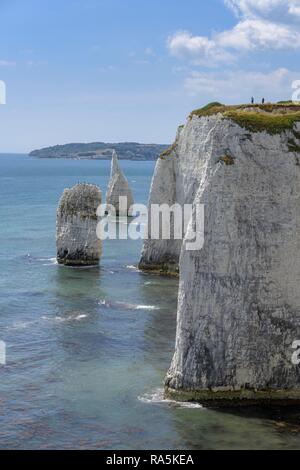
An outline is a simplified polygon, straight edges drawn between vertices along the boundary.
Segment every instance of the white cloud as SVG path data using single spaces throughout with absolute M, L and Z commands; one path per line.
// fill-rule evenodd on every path
M 185 80 L 185 87 L 189 94 L 196 96 L 204 102 L 215 101 L 215 100 L 228 103 L 233 102 L 249 102 L 252 95 L 259 102 L 263 96 L 268 100 L 291 99 L 292 93 L 292 82 L 296 79 L 300 77 L 300 73 L 292 72 L 284 68 L 282 68 L 266 73 L 260 72 L 232 71 L 228 71 L 221 74 L 201 72 L 192 72 L 190 76 Z
M 168 38 L 168 48 L 172 55 L 181 58 L 188 58 L 195 64 L 211 65 L 217 62 L 232 61 L 233 58 L 231 54 L 223 48 L 218 46 L 216 42 L 205 37 L 197 36 L 193 36 L 189 33 L 185 31 L 181 31 Z
M 231 30 L 219 34 L 216 39 L 219 45 L 225 48 L 233 48 L 237 50 L 272 49 L 277 49 L 300 48 L 300 33 L 294 29 L 287 27 L 289 26 L 274 23 L 266 20 L 256 19 L 249 19 L 240 22 Z
M 287 4 L 290 1 L 284 0 L 225 0 L 225 4 L 234 11 L 237 16 L 241 16 L 252 17 L 258 15 L 256 14 L 263 15 L 268 14 L 273 11 L 283 6 L 287 8 Z
M 46 61 L 38 61 L 28 60 L 26 63 L 27 66 L 29 67 L 33 67 L 44 66 L 48 65 L 48 62 Z
M 292 20 L 292 16 L 300 17 L 300 0 L 225 0 L 225 4 L 234 11 L 234 13 L 238 16 L 246 18 L 254 18 L 260 16 L 266 17 L 266 16 L 270 17 L 270 14 L 273 18 L 282 19 L 284 18 Z
M 300 11 L 300 0 L 224 0 L 226 5 L 232 9 L 239 18 L 238 23 L 230 30 L 215 34 L 210 37 L 198 35 L 192 35 L 188 32 L 178 32 L 168 39 L 168 47 L 171 54 L 177 57 L 190 59 L 193 63 L 211 65 L 222 62 L 232 62 L 234 58 L 234 53 L 257 50 L 283 50 L 300 48 L 300 31 L 299 27 Z
M 12 67 L 16 66 L 16 62 L 12 61 L 2 60 L 0 60 L 0 66 L 3 67 Z
M 300 3 L 299 1 L 295 1 L 290 3 L 292 4 L 289 6 L 289 12 L 291 15 L 295 15 L 295 16 L 300 18 Z
M 270 17 L 270 15 L 279 18 L 291 16 L 295 15 L 300 17 L 300 4 L 299 0 L 225 0 L 225 4 L 233 10 L 237 16 L 252 18 L 260 16 L 266 17 L 266 16 Z
M 215 43 L 207 38 L 198 36 L 193 36 L 187 32 L 183 31 L 184 32 L 179 32 L 172 37 L 169 38 L 168 43 L 170 49 L 174 54 L 179 56 L 182 55 L 184 56 L 187 53 L 191 55 L 192 57 L 199 54 L 210 54 L 215 47 Z

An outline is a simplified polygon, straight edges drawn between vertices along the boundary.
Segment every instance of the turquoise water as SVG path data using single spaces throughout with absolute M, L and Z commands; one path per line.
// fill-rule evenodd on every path
M 161 392 L 163 379 L 173 354 L 176 322 L 177 281 L 140 273 L 134 267 L 138 262 L 141 245 L 139 241 L 105 241 L 100 269 L 79 270 L 60 267 L 55 264 L 55 214 L 58 201 L 63 189 L 82 181 L 99 184 L 105 194 L 110 162 L 86 161 L 33 160 L 26 156 L 2 155 L 0 161 L 0 340 L 7 342 L 7 365 L 0 367 L 0 448 L 39 449 L 219 449 L 300 448 L 299 419 L 300 413 L 295 410 L 289 412 L 233 411 L 208 410 L 197 406 L 186 406 L 163 401 Z M 133 188 L 136 202 L 146 203 L 154 166 L 153 162 L 121 162 Z

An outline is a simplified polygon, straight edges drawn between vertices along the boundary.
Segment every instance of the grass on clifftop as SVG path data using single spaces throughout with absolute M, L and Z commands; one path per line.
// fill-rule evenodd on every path
M 175 150 L 177 146 L 177 142 L 174 142 L 172 145 L 163 152 L 160 154 L 160 158 L 161 158 L 171 155 L 174 150 Z
M 241 127 L 253 132 L 260 132 L 265 131 L 271 134 L 278 134 L 287 130 L 293 130 L 296 123 L 300 121 L 300 104 L 293 104 L 293 102 L 282 102 L 275 104 L 267 103 L 263 105 L 258 104 L 254 104 L 231 106 L 221 105 L 223 104 L 215 102 L 196 110 L 191 113 L 190 118 L 194 116 L 202 117 L 215 115 L 219 113 L 235 122 Z

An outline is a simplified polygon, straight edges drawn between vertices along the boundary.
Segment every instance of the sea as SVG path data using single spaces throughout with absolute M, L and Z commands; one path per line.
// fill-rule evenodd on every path
M 0 156 L 0 341 L 6 344 L 6 364 L 0 365 L 0 449 L 102 449 L 106 450 L 285 449 L 300 449 L 300 410 L 222 409 L 208 409 L 197 403 L 185 404 L 164 400 L 163 391 L 164 378 L 170 365 L 175 345 L 178 280 L 140 272 L 137 267 L 142 245 L 140 240 L 106 240 L 103 245 L 103 254 L 99 268 L 77 269 L 58 266 L 55 259 L 56 209 L 63 190 L 80 182 L 98 184 L 105 196 L 110 170 L 110 161 L 42 159 L 10 154 Z M 133 190 L 136 203 L 146 204 L 155 162 L 122 161 L 121 165 Z

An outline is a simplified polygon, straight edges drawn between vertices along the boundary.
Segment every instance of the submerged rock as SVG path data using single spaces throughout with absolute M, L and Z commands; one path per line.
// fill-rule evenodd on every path
M 130 208 L 134 203 L 132 192 L 129 186 L 128 181 L 121 169 L 119 164 L 117 155 L 114 150 L 112 158 L 111 170 L 111 174 L 106 197 L 106 203 L 108 207 L 108 211 L 110 213 L 109 206 L 114 206 L 117 216 L 130 216 L 131 214 Z M 123 204 L 120 204 L 120 197 L 122 198 Z
M 147 240 L 144 245 L 141 264 L 157 270 L 171 260 L 173 266 L 179 265 L 180 279 L 176 347 L 175 354 L 166 381 L 166 395 L 175 399 L 225 403 L 276 402 L 287 404 L 300 401 L 300 367 L 293 364 L 293 342 L 300 339 L 300 165 L 300 109 L 270 111 L 266 109 L 244 110 L 191 115 L 185 127 L 180 129 L 175 145 L 158 162 L 152 186 L 150 202 L 205 204 L 205 241 L 202 251 L 189 251 L 187 236 L 182 245 L 176 240 Z M 195 221 L 191 219 L 189 228 L 194 227 Z
M 57 259 L 59 264 L 70 266 L 89 266 L 98 264 L 101 256 L 101 242 L 97 237 L 96 231 L 98 222 L 97 213 L 97 208 L 101 204 L 102 198 L 100 189 L 95 185 L 83 184 L 79 184 L 72 188 L 65 190 L 60 201 L 57 213 Z

